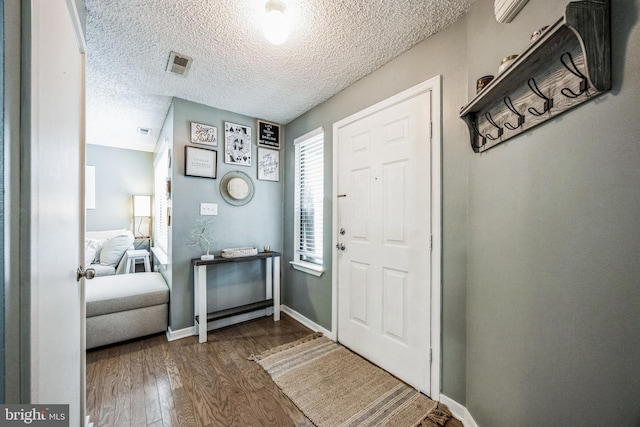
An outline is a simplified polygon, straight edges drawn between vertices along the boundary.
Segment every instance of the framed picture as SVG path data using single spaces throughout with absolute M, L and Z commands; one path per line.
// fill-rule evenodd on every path
M 215 179 L 217 171 L 217 151 L 189 146 L 185 146 L 185 176 L 202 177 Z
M 258 120 L 258 146 L 263 146 L 275 149 L 280 149 L 280 126 L 276 124 Z
M 258 147 L 258 171 L 257 178 L 260 180 L 275 181 L 279 181 L 279 151 Z
M 190 127 L 191 142 L 193 143 L 209 145 L 214 146 L 218 146 L 217 131 L 217 127 L 193 122 L 191 122 Z
M 225 163 L 243 166 L 251 166 L 251 150 L 252 146 L 251 127 L 227 122 L 225 122 Z

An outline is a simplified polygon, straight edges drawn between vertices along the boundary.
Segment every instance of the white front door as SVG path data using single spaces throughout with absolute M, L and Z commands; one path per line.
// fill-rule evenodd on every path
M 426 393 L 430 393 L 430 376 L 429 353 L 431 346 L 430 312 L 431 278 L 430 238 L 431 234 L 431 142 L 430 137 L 431 91 L 424 91 L 407 99 L 382 103 L 334 125 L 338 159 L 338 308 L 338 341 L 405 381 Z
M 30 119 L 28 153 L 29 163 L 23 165 L 30 179 L 29 194 L 30 250 L 28 264 L 30 268 L 31 404 L 70 404 L 69 426 L 83 425 L 84 380 L 83 303 L 82 283 L 76 282 L 76 273 L 82 253 L 82 193 L 81 180 L 83 159 L 83 71 L 84 63 L 70 11 L 75 9 L 75 2 L 68 3 L 64 0 L 33 0 L 31 4 L 30 85 L 29 107 Z

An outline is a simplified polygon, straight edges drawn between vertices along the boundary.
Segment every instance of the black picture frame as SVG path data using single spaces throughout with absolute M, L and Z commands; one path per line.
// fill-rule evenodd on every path
M 281 127 L 277 124 L 261 120 L 258 120 L 258 140 L 257 145 L 262 146 L 268 148 L 276 149 L 280 149 Z
M 191 146 L 185 146 L 185 176 L 198 177 L 216 179 L 217 171 L 217 151 Z

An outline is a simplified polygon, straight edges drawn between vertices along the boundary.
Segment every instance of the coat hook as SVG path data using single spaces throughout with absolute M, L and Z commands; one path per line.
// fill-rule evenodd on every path
M 504 131 L 503 128 L 498 125 L 493 119 L 490 113 L 488 112 L 484 114 L 489 123 L 498 129 L 498 135 L 497 137 L 493 137 L 492 135 L 487 134 L 486 137 L 491 140 L 494 140 L 499 138 L 502 137 Z
M 541 98 L 545 100 L 543 113 L 538 111 L 538 110 L 531 106 L 528 110 L 530 113 L 536 116 L 541 116 L 545 113 L 549 111 L 553 106 L 553 98 L 549 98 L 542 93 L 538 87 L 536 83 L 534 78 L 530 78 L 528 81 L 528 85 L 534 94 Z
M 482 143 L 479 145 L 474 147 L 477 148 L 479 148 L 478 149 L 482 147 L 486 144 L 486 139 L 485 135 L 481 134 L 477 128 L 475 123 L 473 122 L 471 122 L 471 126 L 475 134 L 481 138 L 482 139 Z
M 566 52 L 561 55 L 561 61 L 564 67 L 571 73 L 577 77 L 581 79 L 580 84 L 580 89 L 579 93 L 574 93 L 571 89 L 567 88 L 563 88 L 561 92 L 565 97 L 570 98 L 577 98 L 588 90 L 589 85 L 586 76 L 582 74 L 576 65 L 573 59 L 571 54 L 568 52 Z M 568 64 L 566 58 L 568 58 Z
M 508 96 L 504 98 L 504 102 L 508 109 L 514 113 L 518 118 L 518 125 L 514 126 L 507 122 L 504 126 L 508 129 L 511 130 L 515 130 L 523 125 L 525 121 L 525 116 L 519 113 L 514 106 L 512 101 L 510 97 Z

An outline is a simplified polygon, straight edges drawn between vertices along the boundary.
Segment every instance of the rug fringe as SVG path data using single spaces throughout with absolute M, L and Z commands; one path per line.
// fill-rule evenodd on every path
M 252 354 L 248 357 L 248 360 L 251 361 L 257 362 L 269 356 L 280 352 L 296 346 L 302 343 L 314 340 L 315 339 L 323 337 L 325 335 L 321 332 L 317 332 L 306 336 L 298 340 L 275 347 L 265 352 L 258 355 Z
M 448 420 L 452 417 L 452 414 L 446 405 L 442 403 L 437 402 L 433 410 L 430 411 L 423 420 L 416 424 L 414 427 L 443 427 Z

